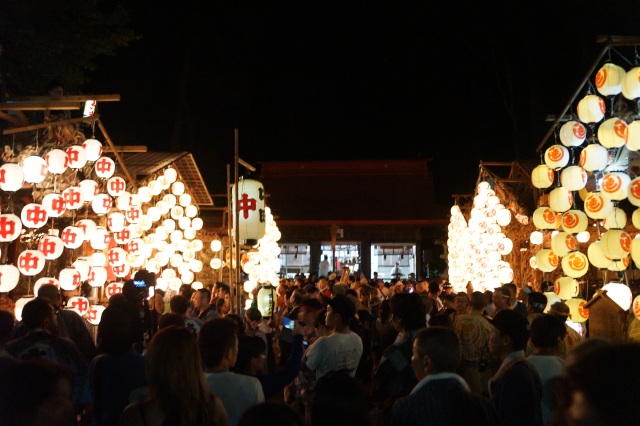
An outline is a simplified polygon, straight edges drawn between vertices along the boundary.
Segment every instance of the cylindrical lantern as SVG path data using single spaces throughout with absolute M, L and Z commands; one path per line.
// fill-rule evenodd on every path
M 116 197 L 124 193 L 126 189 L 126 182 L 122 177 L 118 176 L 114 176 L 107 180 L 107 191 L 111 196 Z
M 577 250 L 578 244 L 574 236 L 565 232 L 558 232 L 552 239 L 551 243 L 552 249 L 554 253 L 561 257 L 565 256 L 569 252 Z
M 588 218 L 586 214 L 580 210 L 574 210 L 576 209 L 565 212 L 562 216 L 561 225 L 563 230 L 568 233 L 572 234 L 576 234 L 582 232 L 586 230 L 588 226 Z
M 69 147 L 66 151 L 69 161 L 69 168 L 74 169 L 80 169 L 84 167 L 87 161 L 86 151 L 83 146 L 75 145 Z
M 46 164 L 49 171 L 54 174 L 60 174 L 67 170 L 69 162 L 68 157 L 66 152 L 60 149 L 53 149 L 45 155 Z
M 102 156 L 102 152 L 103 148 L 102 143 L 95 139 L 91 138 L 85 140 L 82 145 L 85 149 L 87 161 L 93 162 L 97 160 Z
M 586 137 L 587 133 L 586 127 L 582 123 L 575 121 L 571 120 L 568 121 L 561 127 L 559 135 L 562 144 L 567 147 L 571 147 L 580 146 L 584 141 Z
M 599 143 L 606 148 L 610 149 L 617 148 L 625 144 L 627 139 L 627 123 L 620 118 L 614 117 L 606 120 L 599 126 L 597 131 Z
M 589 172 L 599 171 L 605 168 L 608 162 L 608 150 L 600 144 L 590 144 L 581 151 L 579 161 L 579 165 Z
M 45 159 L 37 155 L 33 155 L 28 157 L 23 160 L 23 168 L 24 178 L 25 182 L 33 184 L 37 184 L 43 182 L 46 177 L 48 173 L 48 170 Z
M 622 86 L 622 93 L 624 97 L 630 100 L 635 100 L 640 97 L 640 67 L 634 67 L 626 73 Z
M 20 277 L 20 271 L 16 266 L 12 265 L 0 265 L 0 293 L 7 293 L 14 289 L 17 285 L 19 281 Z
M 581 99 L 578 104 L 577 109 L 578 118 L 584 123 L 597 123 L 603 119 L 606 111 L 606 106 L 603 99 L 596 95 L 590 94 Z
M 114 160 L 108 157 L 100 157 L 95 163 L 94 168 L 96 175 L 101 178 L 106 179 L 112 177 L 115 171 L 115 164 Z
M 52 260 L 56 259 L 60 257 L 64 249 L 64 245 L 62 241 L 59 237 L 51 235 L 45 235 L 40 241 L 38 245 L 38 250 L 43 253 L 46 260 Z
M 626 226 L 627 220 L 627 216 L 624 210 L 618 207 L 614 207 L 613 211 L 606 216 L 603 222 L 604 229 L 622 229 Z
M 631 236 L 626 232 L 619 229 L 612 229 L 603 233 L 600 240 L 602 249 L 605 256 L 613 260 L 621 259 L 627 256 L 631 250 Z
M 561 220 L 561 216 L 559 215 L 549 207 L 539 207 L 534 211 L 533 218 L 533 222 L 535 226 L 539 229 L 556 229 L 560 226 Z
M 589 245 L 587 252 L 589 262 L 597 268 L 602 269 L 607 269 L 612 262 L 612 259 L 606 257 L 602 250 L 602 246 L 600 241 L 596 241 Z M 639 247 L 639 254 L 640 256 L 640 245 Z
M 16 240 L 21 233 L 22 229 L 22 223 L 19 217 L 13 214 L 0 214 L 0 242 L 10 242 Z
M 625 79 L 626 72 L 621 66 L 611 63 L 605 63 L 598 71 L 595 78 L 595 85 L 598 92 L 604 96 L 609 96 L 621 94 L 623 82 Z
M 573 195 L 567 188 L 563 187 L 558 187 L 553 189 L 549 195 L 549 206 L 554 212 L 562 213 L 570 209 L 574 201 Z
M 581 298 L 572 298 L 565 301 L 565 304 L 569 307 L 570 311 L 570 320 L 574 322 L 580 323 L 584 323 L 589 317 L 589 310 L 583 306 L 588 302 Z
M 60 217 L 66 210 L 66 203 L 63 195 L 55 193 L 49 193 L 43 197 L 42 202 L 42 206 L 46 211 L 49 217 Z
M 46 224 L 48 220 L 48 215 L 44 207 L 40 204 L 35 203 L 31 203 L 24 206 L 21 212 L 21 216 L 22 224 L 26 227 L 34 229 L 40 228 Z
M 4 163 L 0 168 L 0 189 L 4 191 L 10 192 L 14 192 L 20 189 L 24 182 L 24 176 L 23 167 L 17 164 L 13 163 Z
M 556 170 L 566 166 L 569 162 L 570 158 L 569 152 L 567 148 L 560 144 L 554 144 L 548 148 L 545 152 L 544 160 L 546 165 L 552 169 Z
M 589 194 L 586 198 L 584 202 L 584 208 L 585 212 L 589 218 L 596 219 L 603 219 L 613 210 L 614 206 L 613 202 L 608 198 L 602 195 L 602 193 L 597 191 Z
M 632 297 L 632 293 L 630 289 L 627 285 L 620 283 L 612 283 L 605 284 L 602 288 L 602 290 L 607 292 L 606 296 L 615 302 L 623 311 L 627 311 L 631 307 Z
M 277 298 L 277 293 L 275 287 L 268 284 L 265 285 L 258 291 L 257 300 L 258 309 L 261 313 L 264 318 L 268 318 L 272 316 L 275 307 L 275 303 Z
M 537 268 L 544 272 L 550 272 L 556 269 L 559 263 L 559 259 L 557 255 L 550 249 L 540 249 L 536 255 L 536 262 Z
M 561 171 L 560 178 L 561 185 L 570 191 L 578 191 L 586 186 L 588 177 L 587 173 L 582 167 L 578 166 L 568 166 Z
M 573 278 L 578 278 L 583 276 L 587 273 L 589 265 L 588 259 L 586 255 L 578 251 L 568 253 L 568 254 L 562 258 L 562 269 L 565 274 L 566 275 Z
M 569 299 L 578 295 L 579 291 L 579 283 L 575 278 L 567 276 L 556 278 L 554 285 L 554 291 L 556 295 L 560 298 L 564 300 Z
M 237 227 L 240 241 L 244 241 L 251 240 L 256 241 L 262 238 L 265 234 L 266 223 L 264 211 L 265 207 L 264 189 L 262 184 L 258 181 L 249 179 L 245 179 L 232 187 L 232 211 L 233 215 L 232 220 L 235 221 L 237 214 L 238 222 Z M 233 228 L 235 236 L 236 223 Z M 236 198 L 238 206 L 236 210 Z M 239 191 L 236 190 L 239 186 Z

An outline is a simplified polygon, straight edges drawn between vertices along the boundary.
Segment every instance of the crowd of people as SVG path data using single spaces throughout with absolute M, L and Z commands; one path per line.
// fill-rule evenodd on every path
M 272 316 L 264 317 L 256 305 L 231 313 L 229 285 L 219 282 L 195 291 L 185 284 L 177 293 L 156 291 L 152 297 L 126 282 L 122 294 L 112 296 L 93 338 L 85 321 L 73 311 L 63 309 L 61 293 L 53 284 L 40 287 L 37 296 L 23 307 L 20 322 L 10 310 L 0 310 L 0 425 L 233 425 L 342 425 L 349 426 L 422 425 L 624 425 L 640 423 L 640 409 L 631 390 L 640 377 L 640 344 L 585 337 L 570 327 L 568 306 L 562 301 L 548 305 L 545 294 L 511 282 L 488 292 L 475 291 L 471 285 L 457 294 L 445 279 L 386 281 L 344 271 L 340 276 L 334 274 L 280 280 Z

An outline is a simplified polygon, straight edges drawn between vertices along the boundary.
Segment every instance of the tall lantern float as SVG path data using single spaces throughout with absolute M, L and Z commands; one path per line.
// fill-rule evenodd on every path
M 232 190 L 233 219 L 238 218 L 239 240 L 242 241 L 252 240 L 256 241 L 260 239 L 264 236 L 266 228 L 265 215 L 265 204 L 264 189 L 262 183 L 255 180 L 248 179 L 244 179 L 236 185 L 233 185 Z M 238 201 L 238 208 L 236 211 L 236 198 Z M 237 187 L 241 188 L 236 196 Z

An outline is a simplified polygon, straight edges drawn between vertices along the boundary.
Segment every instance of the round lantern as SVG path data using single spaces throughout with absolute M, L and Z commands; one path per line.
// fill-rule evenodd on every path
M 107 217 L 107 224 L 110 231 L 115 232 L 119 232 L 123 230 L 126 224 L 126 219 L 124 214 L 119 212 L 112 212 Z
M 579 284 L 577 280 L 572 277 L 564 276 L 556 279 L 554 283 L 554 293 L 561 299 L 569 299 L 578 295 L 579 291 Z
M 163 173 L 166 178 L 168 179 L 169 183 L 172 183 L 176 181 L 178 173 L 177 172 L 175 168 L 170 167 L 166 169 L 165 169 Z
M 632 240 L 631 247 L 631 257 L 634 262 L 636 265 L 636 267 L 640 267 L 640 238 L 635 238 Z
M 184 194 L 185 190 L 185 187 L 183 182 L 177 181 L 172 184 L 171 188 L 172 194 L 178 196 Z
M 108 230 L 103 227 L 97 227 L 96 231 L 90 240 L 91 247 L 97 250 L 102 250 L 108 247 L 111 239 L 110 235 Z
M 122 278 L 128 276 L 131 270 L 131 266 L 127 263 L 125 263 L 119 266 L 109 266 L 113 274 L 117 277 Z M 154 272 L 150 270 L 152 268 L 147 268 L 152 272 Z M 141 266 L 141 263 L 140 265 L 137 266 Z
M 88 277 L 88 283 L 93 287 L 100 287 L 106 282 L 108 274 L 106 268 L 102 266 L 95 266 L 92 267 Z
M 606 148 L 610 149 L 617 148 L 625 144 L 627 139 L 627 123 L 620 118 L 614 117 L 606 120 L 599 126 L 597 131 L 599 143 Z
M 613 260 L 621 259 L 627 256 L 631 250 L 631 243 L 632 239 L 628 233 L 619 229 L 612 229 L 603 233 L 600 238 L 602 250 L 605 256 Z
M 550 192 L 549 197 L 549 206 L 553 211 L 561 213 L 566 211 L 570 209 L 574 201 L 573 195 L 567 188 L 563 187 L 557 187 Z
M 506 238 L 503 238 L 497 243 L 496 248 L 498 252 L 502 255 L 507 255 L 512 252 L 513 247 L 513 243 L 511 239 L 504 237 Z
M 613 211 L 606 216 L 603 222 L 604 229 L 622 229 L 626 226 L 627 220 L 627 216 L 624 210 L 618 207 L 614 207 Z
M 22 223 L 19 217 L 13 214 L 0 214 L 0 242 L 10 242 L 16 240 L 21 233 L 22 229 Z
M 534 211 L 533 218 L 533 222 L 537 229 L 556 229 L 560 226 L 561 220 L 561 216 L 559 215 L 549 207 L 539 207 Z
M 95 139 L 89 138 L 84 141 L 82 145 L 85 149 L 87 161 L 93 162 L 97 160 L 101 157 L 103 148 L 102 143 Z
M 138 223 L 139 220 L 142 215 L 142 209 L 138 206 L 131 206 L 125 211 L 125 215 L 126 219 L 129 223 Z
M 579 101 L 577 108 L 578 119 L 584 123 L 597 123 L 603 119 L 606 111 L 606 107 L 603 99 L 596 95 L 590 94 L 592 95 L 587 95 Z
M 186 206 L 185 207 L 185 215 L 190 218 L 194 218 L 198 213 L 198 209 L 195 205 L 191 204 Z
M 632 215 L 632 221 L 633 225 L 636 229 L 640 229 L 640 208 L 635 210 L 634 211 Z
M 118 176 L 114 176 L 107 180 L 107 191 L 111 196 L 116 197 L 124 193 L 126 189 L 126 182 L 122 177 Z
M 59 281 L 55 278 L 51 277 L 41 277 L 36 281 L 34 285 L 33 290 L 34 295 L 39 296 L 38 292 L 41 286 L 48 284 L 54 285 L 56 288 L 60 289 L 60 285 Z
M 589 317 L 589 310 L 583 306 L 588 302 L 581 298 L 572 298 L 566 300 L 565 303 L 570 309 L 570 317 L 571 321 L 579 323 L 584 323 Z
M 586 186 L 588 177 L 587 173 L 582 167 L 578 166 L 568 166 L 561 171 L 560 178 L 560 182 L 563 187 L 570 191 L 578 191 Z
M 63 229 L 60 235 L 60 237 L 65 247 L 71 249 L 75 249 L 79 247 L 83 244 L 84 240 L 84 232 L 81 227 L 73 226 L 68 226 Z
M 640 97 L 640 67 L 634 67 L 626 73 L 625 77 L 622 84 L 622 93 L 624 97 L 630 100 L 635 100 Z
M 5 293 L 9 292 L 14 289 L 17 285 L 19 281 L 20 277 L 20 271 L 16 266 L 12 265 L 0 265 L 0 293 Z
M 121 294 L 122 293 L 123 283 L 121 282 L 112 282 L 105 287 L 105 293 L 107 297 L 108 298 L 109 298 L 117 294 Z
M 623 311 L 627 311 L 631 306 L 632 298 L 632 294 L 630 289 L 627 285 L 620 283 L 612 283 L 605 284 L 602 288 L 602 290 L 607 292 L 606 296 L 615 302 Z
M 511 214 L 509 210 L 504 209 L 500 212 L 506 212 L 507 214 L 498 214 L 497 221 L 500 226 L 506 226 L 510 223 L 511 219 Z M 204 224 L 203 219 L 199 217 L 195 217 L 192 221 L 192 225 L 193 229 L 197 231 L 202 229 Z M 506 217 L 508 215 L 508 220 Z
M 548 148 L 545 152 L 544 160 L 546 165 L 550 168 L 556 170 L 565 167 L 568 163 L 570 159 L 569 152 L 567 148 L 560 144 L 554 144 Z
M 544 235 L 539 231 L 533 231 L 530 235 L 530 240 L 531 244 L 535 245 L 539 245 L 543 243 L 544 239 Z
M 608 162 L 608 150 L 600 144 L 590 144 L 581 151 L 579 161 L 579 165 L 589 172 L 599 171 L 605 168 Z
M 101 305 L 90 305 L 88 310 L 84 316 L 90 324 L 96 326 L 100 324 L 102 314 L 106 308 Z
M 21 321 L 22 319 L 22 312 L 25 305 L 29 302 L 35 298 L 31 296 L 27 296 L 29 297 L 22 297 L 18 299 L 15 303 L 14 310 L 16 321 Z
M 81 281 L 88 280 L 91 269 L 91 258 L 83 256 L 78 258 L 71 264 L 80 274 Z
M 586 255 L 578 251 L 568 253 L 568 254 L 562 258 L 562 269 L 565 274 L 566 275 L 573 278 L 578 278 L 583 276 L 587 273 L 589 265 L 588 259 Z
M 86 151 L 83 146 L 74 145 L 69 147 L 66 151 L 69 161 L 69 168 L 74 169 L 80 169 L 84 167 L 87 162 L 87 158 Z
M 619 272 L 624 271 L 627 269 L 630 263 L 630 256 L 628 255 L 621 259 L 617 259 L 612 261 L 611 263 L 607 268 L 608 270 L 613 271 Z
M 17 164 L 13 163 L 4 163 L 0 168 L 0 189 L 4 191 L 10 192 L 14 192 L 20 189 L 24 182 L 24 176 L 23 167 Z
M 551 245 L 554 253 L 561 257 L 565 256 L 569 252 L 577 250 L 578 244 L 574 236 L 565 232 L 559 232 L 554 236 L 552 238 Z
M 630 203 L 636 207 L 640 207 L 640 177 L 637 177 L 631 180 L 627 188 L 627 197 Z
M 95 163 L 94 168 L 96 175 L 101 178 L 106 179 L 112 177 L 115 171 L 115 164 L 114 160 L 108 157 L 100 157 Z
M 589 262 L 597 268 L 602 269 L 607 269 L 612 262 L 612 259 L 606 257 L 602 249 L 602 245 L 600 241 L 596 241 L 589 245 L 587 252 Z M 639 252 L 640 255 L 640 249 Z
M 95 213 L 100 215 L 105 214 L 111 209 L 113 202 L 112 198 L 107 194 L 101 193 L 96 195 L 93 199 L 91 204 L 92 208 Z
M 213 258 L 212 260 L 211 258 L 210 264 L 211 268 L 215 270 L 220 269 L 221 265 L 222 267 L 222 263 L 221 259 L 217 258 Z
M 121 194 L 116 197 L 116 207 L 120 210 L 124 212 L 133 205 L 133 203 L 132 205 L 133 199 L 132 195 L 128 192 L 124 190 Z
M 73 268 L 65 268 L 60 271 L 58 278 L 60 285 L 61 289 L 67 291 L 71 291 L 76 289 L 80 285 L 81 281 L 81 277 L 80 272 Z
M 638 296 L 636 296 L 632 303 L 632 308 L 635 318 L 640 320 L 640 295 Z
M 42 201 L 42 205 L 46 212 L 49 217 L 57 218 L 61 216 L 66 210 L 66 205 L 64 197 L 62 194 L 53 193 L 49 193 L 43 197 Z
M 64 245 L 62 241 L 59 237 L 51 235 L 45 235 L 41 240 L 38 245 L 38 250 L 43 253 L 46 260 L 53 260 L 58 258 L 61 256 L 64 249 Z
M 46 261 L 43 253 L 38 250 L 25 250 L 18 256 L 17 263 L 20 273 L 26 276 L 34 276 L 41 272 L 43 269 Z
M 179 196 L 179 204 L 184 207 L 191 205 L 192 199 L 191 195 L 186 193 L 185 193 Z
M 266 222 L 264 218 L 265 203 L 264 190 L 263 184 L 258 181 L 249 179 L 244 179 L 232 187 L 232 216 L 233 220 L 238 217 L 239 224 L 238 228 L 239 238 L 241 241 L 252 240 L 259 240 L 264 236 L 266 229 Z M 234 223 L 234 229 L 236 228 Z
M 621 94 L 623 82 L 626 74 L 624 68 L 612 63 L 605 63 L 598 71 L 595 78 L 595 85 L 598 92 L 604 96 L 609 96 Z
M 536 262 L 537 268 L 544 272 L 550 272 L 556 269 L 559 263 L 559 259 L 557 255 L 550 249 L 540 249 L 536 255 Z
M 613 211 L 614 206 L 612 201 L 601 193 L 596 191 L 597 192 L 590 193 L 586 198 L 584 202 L 584 210 L 588 217 L 594 219 L 604 219 L 607 215 Z
M 127 262 L 126 258 L 127 254 L 123 248 L 117 247 L 109 249 L 107 256 L 109 265 L 114 266 L 119 266 Z
M 48 171 L 45 159 L 37 155 L 33 155 L 28 157 L 23 160 L 23 168 L 24 178 L 25 182 L 33 184 L 37 184 L 43 182 L 47 175 Z
M 629 150 L 634 151 L 640 150 L 640 121 L 637 120 L 630 123 L 627 127 L 627 134 L 626 145 Z
M 106 262 L 106 256 L 104 253 L 100 252 L 95 252 L 90 255 L 91 262 L 91 266 L 94 267 L 100 267 L 105 266 Z
M 81 316 L 84 316 L 88 311 L 90 307 L 90 303 L 88 299 L 84 297 L 80 296 L 74 296 L 69 299 L 66 306 L 77 313 Z
M 562 144 L 567 147 L 573 147 L 580 146 L 584 141 L 586 137 L 587 133 L 586 127 L 581 123 L 576 121 L 570 120 L 563 125 L 560 130 L 559 136 Z
M 45 154 L 45 160 L 47 165 L 48 171 L 54 174 L 62 174 L 67 170 L 69 162 L 68 157 L 66 152 L 60 149 L 54 149 Z
M 31 203 L 24 206 L 21 212 L 21 216 L 22 224 L 26 227 L 34 229 L 40 228 L 46 224 L 48 220 L 48 215 L 46 211 L 42 205 L 35 203 Z
M 95 232 L 97 228 L 97 224 L 91 219 L 82 219 L 78 221 L 74 225 L 82 229 L 83 233 L 83 237 L 84 241 L 89 241 Z
M 66 209 L 71 210 L 77 210 L 83 206 L 84 201 L 81 188 L 77 186 L 70 186 L 64 190 L 62 194 L 65 201 L 65 205 Z
M 576 234 L 586 230 L 588 226 L 588 218 L 586 214 L 580 210 L 577 210 L 568 210 L 562 215 L 561 222 L 562 229 L 566 232 L 572 234 Z

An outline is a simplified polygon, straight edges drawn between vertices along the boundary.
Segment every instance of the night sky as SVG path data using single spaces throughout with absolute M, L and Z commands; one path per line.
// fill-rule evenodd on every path
M 86 93 L 119 93 L 122 101 L 99 104 L 101 119 L 116 145 L 147 145 L 150 150 L 185 150 L 193 152 L 211 193 L 225 193 L 226 165 L 233 161 L 234 127 L 239 129 L 240 157 L 257 166 L 261 161 L 402 159 L 431 158 L 440 200 L 449 205 L 452 193 L 472 193 L 481 161 L 510 161 L 540 158 L 535 150 L 552 124 L 544 116 L 560 113 L 601 49 L 594 39 L 598 35 L 633 35 L 640 15 L 640 2 L 628 0 L 610 3 L 587 1 L 495 2 L 472 5 L 464 2 L 387 2 L 381 6 L 362 2 L 250 2 L 243 5 L 212 5 L 209 12 L 187 2 L 170 2 L 160 10 L 156 3 L 145 1 L 132 4 L 133 26 L 143 38 L 120 51 L 116 57 L 102 60 Z

